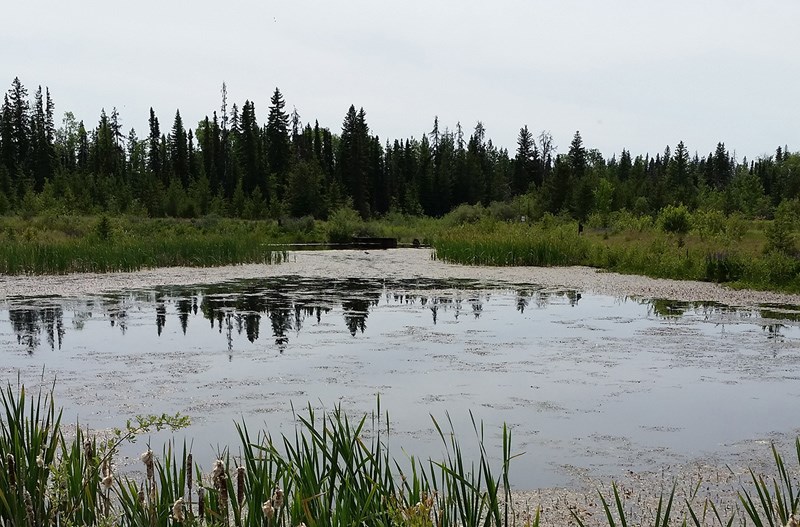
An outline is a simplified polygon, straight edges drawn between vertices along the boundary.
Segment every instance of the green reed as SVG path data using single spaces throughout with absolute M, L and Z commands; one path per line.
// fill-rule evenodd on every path
M 754 251 L 750 248 L 693 240 L 691 244 L 676 236 L 654 231 L 636 232 L 636 239 L 607 239 L 598 235 L 578 234 L 577 223 L 553 224 L 528 224 L 482 221 L 475 224 L 462 225 L 442 232 L 433 239 L 434 257 L 447 262 L 472 265 L 513 266 L 557 266 L 582 265 L 629 274 L 638 274 L 652 277 L 719 282 L 739 287 L 800 292 L 800 259 L 795 255 Z
M 148 447 L 142 456 L 143 476 L 117 476 L 112 462 L 120 444 L 149 429 L 186 426 L 183 416 L 144 416 L 102 441 L 79 428 L 67 438 L 50 391 L 30 400 L 22 386 L 17 392 L 9 385 L 0 396 L 4 411 L 0 423 L 0 526 L 106 525 L 164 527 L 172 526 L 313 527 L 320 526 L 495 527 L 540 525 L 539 507 L 534 518 L 520 518 L 513 509 L 509 472 L 513 458 L 511 432 L 504 425 L 499 465 L 495 467 L 485 446 L 483 425 L 471 416 L 478 447 L 477 458 L 469 460 L 456 436 L 449 414 L 446 427 L 431 419 L 445 449 L 444 459 L 423 462 L 412 456 L 405 463 L 392 458 L 388 449 L 390 428 L 388 414 L 382 414 L 378 398 L 377 410 L 352 421 L 339 406 L 320 415 L 309 405 L 303 414 L 295 412 L 296 428 L 294 434 L 273 438 L 264 430 L 252 435 L 244 422 L 235 424 L 240 440 L 236 454 L 224 449 L 204 472 L 184 443 L 179 450 L 168 443 L 158 455 Z M 743 484 L 738 495 L 744 513 L 723 517 L 710 497 L 700 506 L 695 504 L 700 482 L 687 492 L 678 520 L 675 484 L 668 493 L 661 492 L 653 511 L 632 513 L 637 504 L 630 503 L 617 485 L 612 483 L 611 496 L 598 492 L 604 518 L 599 520 L 610 527 L 645 524 L 662 527 L 675 524 L 732 526 L 734 522 L 762 527 L 795 526 L 799 500 L 797 468 L 789 468 L 773 446 L 776 475 L 770 478 L 751 471 L 751 484 Z M 574 523 L 583 527 L 588 520 L 571 507 Z M 800 438 L 794 444 L 800 468 Z
M 233 238 L 225 236 L 214 235 L 204 237 L 198 236 L 178 238 L 125 240 L 104 242 L 85 240 L 44 243 L 9 242 L 0 246 L 0 274 L 38 274 L 53 273 L 134 271 L 146 268 L 181 266 L 214 266 L 249 263 L 275 264 L 286 260 L 286 251 L 266 248 L 264 239 L 258 236 L 245 236 Z

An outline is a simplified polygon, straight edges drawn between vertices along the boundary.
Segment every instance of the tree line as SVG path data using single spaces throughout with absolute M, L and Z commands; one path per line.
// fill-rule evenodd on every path
M 440 217 L 462 204 L 525 203 L 524 214 L 565 213 L 580 220 L 622 209 L 650 215 L 669 205 L 717 209 L 728 213 L 737 211 L 751 217 L 769 217 L 781 200 L 800 198 L 800 155 L 780 146 L 773 155 L 738 161 L 722 142 L 708 155 L 691 154 L 683 141 L 656 154 L 632 154 L 626 148 L 608 158 L 595 149 L 585 147 L 577 131 L 565 153 L 559 153 L 550 133 L 535 134 L 522 125 L 514 153 L 493 143 L 480 121 L 468 132 L 458 122 L 453 129 L 441 126 L 437 117 L 421 137 L 383 141 L 370 130 L 364 109 L 350 106 L 338 130 L 303 121 L 296 109 L 289 112 L 279 88 L 272 93 L 265 124 L 258 123 L 254 101 L 229 105 L 225 83 L 222 87 L 220 108 L 200 120 L 194 128 L 186 125 L 178 109 L 169 128 L 164 127 L 151 107 L 146 137 L 140 138 L 134 128 L 124 133 L 119 112 L 101 110 L 97 123 L 90 127 L 67 111 L 57 128 L 54 121 L 55 107 L 49 90 L 38 87 L 32 96 L 17 77 L 4 97 L 0 117 L 0 214 L 33 214 L 49 211 L 80 213 L 126 213 L 152 216 L 195 217 L 209 214 L 256 219 L 312 216 L 321 219 L 345 205 L 356 210 L 364 219 L 380 217 L 392 212 Z

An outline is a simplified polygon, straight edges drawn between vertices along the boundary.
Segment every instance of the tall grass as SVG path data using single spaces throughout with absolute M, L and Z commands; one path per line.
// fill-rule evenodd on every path
M 117 242 L 89 241 L 43 243 L 9 242 L 0 247 L 0 274 L 28 274 L 131 271 L 147 268 L 177 266 L 214 266 L 247 263 L 279 263 L 285 260 L 286 252 L 265 247 L 263 239 L 257 236 L 239 237 L 215 236 L 128 240 Z
M 511 432 L 503 426 L 501 458 L 495 467 L 485 447 L 483 425 L 471 419 L 478 446 L 478 458 L 467 460 L 448 415 L 446 427 L 432 419 L 444 449 L 444 459 L 422 461 L 411 456 L 405 463 L 392 457 L 388 449 L 389 420 L 377 404 L 377 410 L 352 421 L 339 406 L 320 415 L 309 405 L 304 414 L 298 413 L 295 434 L 273 438 L 264 430 L 252 435 L 244 422 L 236 424 L 240 442 L 237 455 L 223 449 L 205 473 L 184 443 L 178 450 L 168 443 L 158 455 L 148 447 L 142 456 L 143 475 L 117 476 L 113 460 L 120 443 L 151 427 L 186 425 L 181 416 L 147 416 L 102 442 L 80 430 L 68 438 L 61 428 L 61 420 L 50 391 L 30 400 L 23 386 L 17 392 L 9 385 L 2 393 L 3 416 L 0 425 L 0 526 L 112 525 L 125 526 L 224 526 L 261 527 L 316 526 L 501 527 L 516 525 L 539 527 L 539 507 L 533 518 L 517 516 L 513 506 L 509 474 L 513 458 Z M 714 502 L 707 497 L 700 510 L 694 501 L 700 482 L 689 493 L 678 516 L 675 488 L 658 496 L 657 506 L 648 514 L 632 513 L 636 508 L 615 483 L 609 496 L 599 491 L 603 519 L 591 518 L 591 523 L 626 527 L 630 525 L 716 525 L 730 527 L 734 524 L 776 527 L 795 524 L 800 502 L 796 472 L 800 465 L 800 438 L 795 443 L 798 467 L 790 468 L 773 445 L 776 473 L 771 478 L 751 471 L 751 484 L 743 483 L 738 495 L 744 513 L 723 518 Z M 575 524 L 582 527 L 590 521 L 575 507 L 569 506 Z
M 434 257 L 448 262 L 475 265 L 518 266 L 550 266 L 583 265 L 625 273 L 665 278 L 710 281 L 730 284 L 734 286 L 798 292 L 800 288 L 800 259 L 792 255 L 779 253 L 765 253 L 746 244 L 734 244 L 724 241 L 688 237 L 684 238 L 654 230 L 619 233 L 611 235 L 607 232 L 579 234 L 577 223 L 542 223 L 533 225 L 482 220 L 478 223 L 458 226 L 441 233 L 433 239 Z

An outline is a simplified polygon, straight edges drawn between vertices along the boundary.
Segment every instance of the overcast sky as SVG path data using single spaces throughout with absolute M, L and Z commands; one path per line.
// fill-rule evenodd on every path
M 683 139 L 691 152 L 709 153 L 720 140 L 740 158 L 772 153 L 779 144 L 800 151 L 800 3 L 796 0 L 677 0 L 668 2 L 641 0 L 459 1 L 297 0 L 272 1 L 142 0 L 134 2 L 73 0 L 29 1 L 5 5 L 0 43 L 0 70 L 5 74 L 5 91 L 17 75 L 32 95 L 37 85 L 49 86 L 56 106 L 57 122 L 67 109 L 93 127 L 102 108 L 118 107 L 125 130 L 134 127 L 140 138 L 146 135 L 149 107 L 154 107 L 164 132 L 170 128 L 177 108 L 190 126 L 219 108 L 221 82 L 227 82 L 229 103 L 254 100 L 260 123 L 265 122 L 271 94 L 279 86 L 289 109 L 296 106 L 304 122 L 315 120 L 338 134 L 348 106 L 364 107 L 371 130 L 383 140 L 417 136 L 430 130 L 437 114 L 443 127 L 454 128 L 458 120 L 469 132 L 480 119 L 490 139 L 513 152 L 519 127 L 551 131 L 560 152 L 565 152 L 575 131 L 579 129 L 587 147 L 599 149 L 607 158 L 626 147 L 634 154 L 659 152 Z

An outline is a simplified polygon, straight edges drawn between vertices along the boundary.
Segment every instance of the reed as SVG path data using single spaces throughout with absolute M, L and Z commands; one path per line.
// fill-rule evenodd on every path
M 474 224 L 467 224 L 443 231 L 433 238 L 434 257 L 448 262 L 470 265 L 516 266 L 555 266 L 582 265 L 629 274 L 638 274 L 652 277 L 719 282 L 738 287 L 796 292 L 800 290 L 800 260 L 796 255 L 774 252 L 764 253 L 761 246 L 716 239 L 705 239 L 697 235 L 681 237 L 651 229 L 641 231 L 626 231 L 609 236 L 609 232 L 579 234 L 577 222 L 558 223 L 544 222 L 533 225 L 482 220 Z
M 2 392 L 3 416 L 0 422 L 0 526 L 34 525 L 203 526 L 282 527 L 304 526 L 507 527 L 514 525 L 539 527 L 540 509 L 533 515 L 518 515 L 512 505 L 509 471 L 513 455 L 511 432 L 504 425 L 499 463 L 496 467 L 484 443 L 484 427 L 470 415 L 478 447 L 477 459 L 467 460 L 448 414 L 445 426 L 431 418 L 445 449 L 444 459 L 421 461 L 413 457 L 405 465 L 391 456 L 388 448 L 389 418 L 379 409 L 352 421 L 339 406 L 320 415 L 309 405 L 303 414 L 296 413 L 296 433 L 274 439 L 263 430 L 252 436 L 244 422 L 235 424 L 240 440 L 238 456 L 222 450 L 205 475 L 184 443 L 178 450 L 169 442 L 158 455 L 148 447 L 142 457 L 144 477 L 115 476 L 112 459 L 120 443 L 151 427 L 186 425 L 180 416 L 150 416 L 138 419 L 108 440 L 100 441 L 79 429 L 69 440 L 60 430 L 60 417 L 50 393 L 41 393 L 29 403 L 25 390 L 8 387 Z M 657 506 L 647 514 L 638 514 L 614 482 L 609 495 L 598 492 L 603 514 L 602 523 L 612 527 L 633 525 L 717 525 L 750 524 L 760 527 L 797 526 L 798 493 L 797 468 L 789 468 L 774 445 L 775 475 L 770 477 L 751 472 L 751 481 L 743 483 L 738 495 L 744 513 L 722 518 L 714 502 L 707 497 L 700 510 L 695 502 L 699 482 L 688 494 L 678 515 L 675 484 L 669 492 L 658 495 Z M 571 513 L 576 524 L 582 527 L 588 522 L 575 508 Z M 794 444 L 800 468 L 800 438 Z

